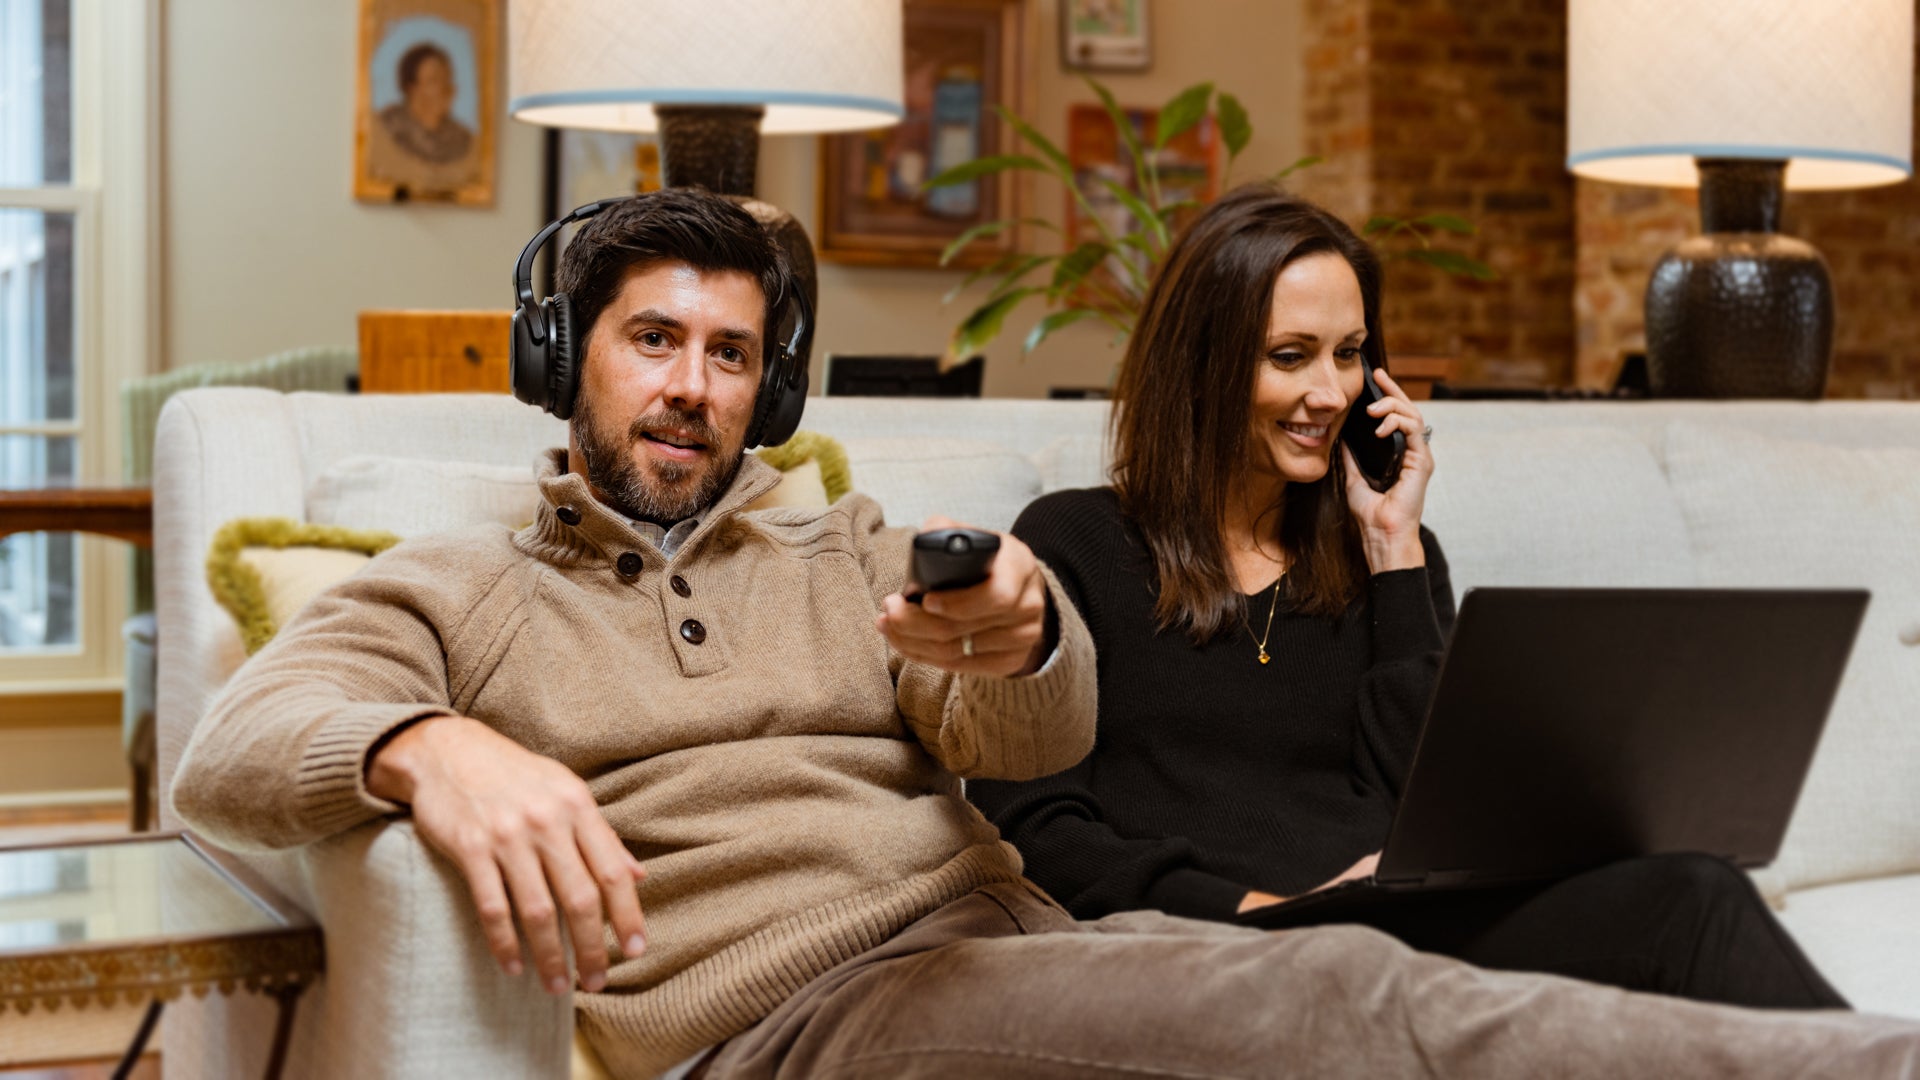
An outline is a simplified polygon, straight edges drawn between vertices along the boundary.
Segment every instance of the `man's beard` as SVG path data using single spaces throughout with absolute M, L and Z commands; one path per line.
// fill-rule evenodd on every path
M 699 414 L 666 407 L 644 415 L 631 422 L 622 439 L 608 437 L 592 412 L 586 395 L 581 395 L 570 424 L 592 487 L 605 502 L 630 518 L 670 526 L 700 512 L 731 484 L 742 462 L 744 446 L 725 446 L 720 432 Z M 666 428 L 678 429 L 707 447 L 705 460 L 692 462 L 652 461 L 650 470 L 637 463 L 632 448 L 647 432 Z

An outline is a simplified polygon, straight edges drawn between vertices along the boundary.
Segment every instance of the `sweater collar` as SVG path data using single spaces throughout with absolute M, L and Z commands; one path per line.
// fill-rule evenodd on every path
M 643 572 L 663 569 L 668 558 L 621 513 L 594 498 L 584 476 L 567 471 L 567 449 L 557 448 L 544 452 L 536 461 L 537 482 L 542 498 L 533 523 L 516 535 L 516 543 L 531 555 L 551 563 L 563 565 L 612 561 L 628 551 L 639 555 L 644 563 Z M 781 473 L 752 454 L 746 454 L 731 484 L 712 505 L 696 515 L 700 523 L 678 548 L 677 555 L 692 552 L 715 527 L 779 484 Z

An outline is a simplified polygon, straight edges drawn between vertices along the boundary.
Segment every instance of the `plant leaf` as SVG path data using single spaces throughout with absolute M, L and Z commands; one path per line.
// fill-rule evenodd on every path
M 1059 329 L 1085 319 L 1099 316 L 1099 312 L 1090 308 L 1069 308 L 1050 313 L 1037 323 L 1025 338 L 1022 346 L 1023 354 L 1030 353 L 1049 336 Z
M 1318 155 L 1308 155 L 1300 158 L 1291 164 L 1272 175 L 1271 182 L 1278 183 L 1297 171 L 1323 163 L 1325 159 Z
M 970 160 L 955 166 L 922 183 L 922 190 L 951 185 L 974 180 L 984 176 L 1012 169 L 1026 169 L 1049 172 L 1053 171 L 1047 165 L 1039 160 L 1027 155 L 997 155 Z
M 1222 91 L 1218 96 L 1217 114 L 1223 140 L 1228 151 L 1230 163 L 1248 144 L 1252 136 L 1252 128 L 1245 108 L 1235 96 Z
M 1000 219 L 981 223 L 969 228 L 949 244 L 942 252 L 939 259 L 939 265 L 944 266 L 956 255 L 974 240 L 993 236 L 1017 225 L 1032 225 L 1058 232 L 1058 227 L 1043 219 L 1028 217 L 1016 219 Z
M 1041 266 L 1054 262 L 1063 256 L 1057 255 L 1029 255 L 1021 258 L 1009 269 L 989 293 L 986 302 L 990 302 L 1004 294 L 1019 284 L 1021 280 Z
M 1072 175 L 1072 164 L 1063 152 L 1029 123 L 1013 113 L 1004 106 L 996 105 L 995 110 L 1014 130 L 1018 137 L 1036 149 L 1052 163 L 1054 172 L 1064 177 Z
M 1122 202 L 1133 216 L 1141 222 L 1142 226 L 1151 230 L 1163 249 L 1169 244 L 1169 238 L 1165 224 L 1157 214 L 1137 195 L 1111 179 L 1103 177 L 1100 182 Z
M 1363 228 L 1363 235 L 1370 237 L 1404 227 L 1406 223 L 1400 218 L 1384 215 L 1374 215 L 1368 219 Z
M 1037 287 L 1023 287 L 1012 291 L 984 304 L 973 312 L 957 327 L 949 345 L 948 354 L 949 358 L 962 360 L 980 351 L 999 335 L 1007 315 L 1022 301 L 1028 297 L 1045 291 Z
M 1088 77 L 1086 81 L 1100 99 L 1129 153 L 1137 184 L 1142 192 L 1152 190 L 1149 183 L 1146 157 L 1131 120 L 1119 106 L 1111 93 L 1105 86 Z
M 1469 277 L 1483 281 L 1493 281 L 1498 276 L 1487 265 L 1460 253 L 1435 249 L 1416 249 L 1405 252 L 1405 257 L 1432 266 L 1452 275 Z
M 1047 291 L 1050 300 L 1056 300 L 1081 282 L 1113 252 L 1106 243 L 1088 241 L 1082 244 L 1073 251 L 1060 258 Z
M 1456 215 L 1441 213 L 1433 213 L 1414 219 L 1414 224 L 1426 226 L 1459 235 L 1473 235 L 1476 229 L 1473 223 Z
M 1214 83 L 1204 82 L 1181 91 L 1160 110 L 1153 143 L 1156 150 L 1164 148 L 1176 137 L 1198 124 L 1206 115 L 1208 103 L 1214 90 Z

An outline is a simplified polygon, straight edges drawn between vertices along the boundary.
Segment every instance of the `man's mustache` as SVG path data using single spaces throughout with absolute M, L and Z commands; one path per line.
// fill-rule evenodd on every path
M 711 447 L 718 447 L 721 442 L 721 433 L 700 414 L 674 409 L 662 409 L 643 415 L 632 422 L 627 433 L 630 443 L 662 429 L 671 429 Z

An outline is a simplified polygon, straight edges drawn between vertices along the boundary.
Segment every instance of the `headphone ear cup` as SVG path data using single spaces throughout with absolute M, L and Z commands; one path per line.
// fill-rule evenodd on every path
M 765 446 L 778 446 L 791 439 L 798 429 L 805 406 L 809 380 L 805 370 L 800 370 L 789 380 L 783 380 L 771 395 L 772 406 L 758 444 Z
M 573 319 L 569 297 L 564 293 L 555 295 L 542 305 L 547 315 L 549 331 L 548 358 L 548 395 L 547 410 L 561 420 L 570 419 L 577 398 L 579 366 L 572 324 Z
M 511 390 L 517 400 L 544 409 L 548 408 L 548 385 L 547 358 L 552 341 L 550 335 L 545 335 L 545 344 L 535 344 L 531 338 L 534 321 L 544 319 L 544 314 L 538 309 L 519 307 L 514 311 L 511 322 L 510 341 L 510 368 Z

